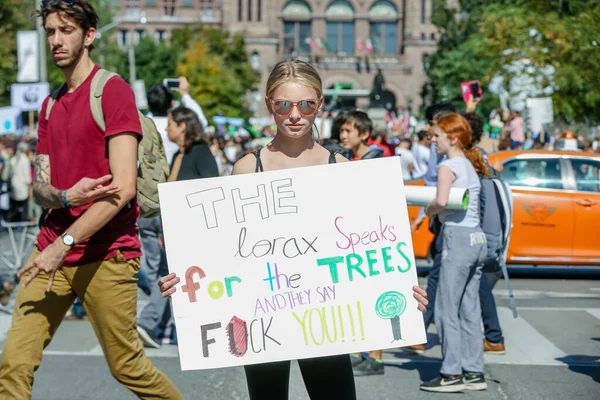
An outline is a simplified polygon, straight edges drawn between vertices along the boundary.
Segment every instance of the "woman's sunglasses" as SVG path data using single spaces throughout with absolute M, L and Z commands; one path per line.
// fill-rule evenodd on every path
M 318 101 L 312 100 L 304 100 L 297 102 L 292 102 L 285 100 L 271 100 L 273 111 L 277 114 L 283 116 L 289 115 L 294 107 L 297 107 L 299 113 L 305 116 L 309 116 L 314 115 L 318 108 Z
M 62 1 L 68 5 L 72 6 L 76 1 L 77 0 L 43 0 L 42 2 L 42 6 L 45 6 L 49 4 L 50 3 L 58 3 Z

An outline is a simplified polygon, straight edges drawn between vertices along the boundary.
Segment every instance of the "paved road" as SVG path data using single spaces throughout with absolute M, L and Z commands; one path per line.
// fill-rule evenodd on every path
M 463 394 L 464 399 L 597 399 L 600 391 L 600 280 L 572 280 L 514 279 L 513 284 L 519 308 L 519 318 L 514 319 L 508 307 L 506 291 L 501 281 L 494 290 L 498 301 L 501 322 L 506 336 L 507 353 L 503 356 L 486 356 L 486 374 L 490 387 L 486 392 Z M 33 398 L 41 400 L 133 399 L 132 395 L 116 383 L 110 374 L 90 325 L 87 321 L 65 321 L 45 353 L 43 364 L 36 374 Z M 440 363 L 440 349 L 433 325 L 429 332 L 429 349 L 421 356 L 413 355 L 400 349 L 385 352 L 386 375 L 377 377 L 357 378 L 358 399 L 425 399 L 451 396 L 419 392 L 418 384 L 437 375 Z M 242 368 L 232 368 L 208 371 L 180 372 L 176 346 L 167 345 L 158 350 L 148 350 L 148 354 L 159 368 L 174 380 L 187 399 L 247 399 Z M 308 399 L 298 369 L 293 367 L 290 399 Z M 10 315 L 0 312 L 0 349 L 10 322 Z M 146 300 L 140 295 L 140 304 Z
M 501 280 L 494 290 L 498 304 L 501 323 L 506 337 L 507 353 L 502 356 L 486 356 L 486 377 L 490 387 L 486 392 L 468 392 L 461 395 L 446 395 L 421 392 L 418 388 L 419 382 L 435 377 L 439 370 L 441 353 L 433 325 L 428 333 L 428 350 L 421 357 L 399 349 L 390 350 L 385 353 L 386 372 L 384 376 L 357 378 L 356 383 L 359 399 L 371 400 L 396 399 L 422 399 L 454 397 L 469 399 L 598 399 L 600 391 L 600 281 L 591 279 L 520 279 L 512 279 L 520 317 L 515 320 L 510 312 L 505 285 Z M 51 344 L 47 348 L 41 368 L 36 372 L 33 400 L 131 399 L 135 398 L 111 377 L 89 322 L 83 321 L 64 321 Z M 180 372 L 176 346 L 167 345 L 160 349 L 147 351 L 153 362 L 173 380 L 187 399 L 247 399 L 244 376 L 241 367 L 206 371 Z M 290 399 L 308 400 L 298 369 L 294 364 L 291 377 Z M 0 350 L 4 345 L 6 332 L 10 325 L 10 316 L 5 309 L 0 309 Z M 7 243 L 0 234 L 0 251 L 6 250 Z M 6 273 L 7 269 L 0 261 L 0 273 Z M 146 301 L 144 295 L 140 295 L 140 305 Z M 421 285 L 425 286 L 426 280 L 421 277 Z

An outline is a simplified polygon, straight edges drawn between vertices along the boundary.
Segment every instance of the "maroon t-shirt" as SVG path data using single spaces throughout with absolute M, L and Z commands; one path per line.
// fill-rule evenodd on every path
M 90 89 L 92 78 L 100 68 L 96 66 L 84 82 L 73 93 L 67 93 L 66 86 L 62 89 L 53 106 L 48 122 L 45 117 L 48 98 L 43 103 L 39 117 L 37 153 L 49 155 L 52 185 L 60 190 L 69 189 L 83 177 L 98 178 L 110 173 L 108 154 L 108 136 L 129 132 L 142 133 L 134 96 L 130 86 L 122 79 L 118 77 L 111 78 L 103 89 L 102 106 L 107 129 L 103 132 L 94 121 L 90 107 Z M 126 259 L 141 257 L 140 244 L 136 222 L 139 217 L 139 208 L 135 200 L 122 208 L 119 213 L 102 228 L 87 240 L 77 244 L 67 255 L 64 265 L 80 265 L 112 258 L 120 250 Z M 81 207 L 56 209 L 51 211 L 47 218 L 43 222 L 37 238 L 39 250 L 43 250 L 73 224 L 93 203 Z

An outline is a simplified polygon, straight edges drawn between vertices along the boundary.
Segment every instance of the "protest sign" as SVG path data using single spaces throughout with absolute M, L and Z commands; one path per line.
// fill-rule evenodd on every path
M 554 116 L 552 98 L 550 97 L 543 98 L 528 98 L 526 104 L 527 104 L 529 128 L 532 132 L 538 133 L 543 130 L 543 125 L 555 122 L 554 121 Z
M 172 298 L 182 370 L 215 368 L 391 348 L 426 342 L 423 317 L 412 294 L 412 286 L 418 284 L 399 157 L 160 184 L 159 191 L 169 270 L 182 278 Z

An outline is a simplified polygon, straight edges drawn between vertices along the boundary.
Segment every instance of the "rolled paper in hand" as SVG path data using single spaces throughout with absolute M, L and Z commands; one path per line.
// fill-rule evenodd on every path
M 433 186 L 404 186 L 407 203 L 408 206 L 427 206 L 436 196 L 437 188 Z M 469 203 L 469 190 L 464 188 L 451 188 L 447 206 L 446 207 L 447 209 L 460 210 L 466 210 Z

